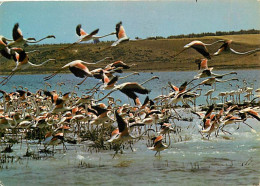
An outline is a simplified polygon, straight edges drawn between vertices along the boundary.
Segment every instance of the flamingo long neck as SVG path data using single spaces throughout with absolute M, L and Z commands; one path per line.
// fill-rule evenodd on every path
M 93 38 L 97 38 L 97 39 L 105 37 L 116 34 L 116 32 L 114 32 L 101 36 L 93 36 Z
M 154 79 L 156 77 L 153 77 L 149 79 L 140 84 L 141 85 L 143 85 L 148 82 Z
M 214 76 L 217 76 L 217 78 L 221 78 L 227 75 L 234 73 L 235 72 L 229 72 L 224 74 L 220 74 L 210 73 Z
M 29 62 L 28 62 L 31 66 L 35 66 L 36 67 L 41 66 L 50 61 L 52 60 L 50 59 L 47 60 L 40 64 L 36 64 Z
M 28 41 L 26 42 L 29 43 L 37 43 L 43 40 L 50 38 L 50 36 L 47 36 L 39 40 L 35 41 Z M 28 40 L 29 39 L 28 37 L 27 41 Z
M 224 40 L 220 40 L 216 41 L 210 44 L 205 44 L 204 42 L 204 45 L 208 45 L 207 46 L 215 44 L 219 42 L 224 42 Z
M 119 79 L 124 79 L 131 76 L 136 74 L 136 72 L 134 72 L 128 75 L 123 77 L 119 77 Z
M 216 81 L 218 82 L 225 82 L 235 80 L 239 80 L 237 79 L 231 78 L 232 79 L 221 80 Z
M 94 62 L 95 64 L 98 63 L 105 61 L 108 57 L 106 57 L 98 61 Z
M 241 53 L 242 52 L 238 52 L 231 48 L 230 47 L 230 51 L 234 53 L 239 55 L 243 55 L 253 53 L 259 51 L 260 51 L 260 48 L 256 48 L 256 49 L 245 52 Z
M 102 98 L 101 98 L 98 100 L 96 101 L 99 102 L 105 99 L 106 98 L 112 93 L 118 89 L 115 87 L 116 88 L 111 91 L 106 95 Z

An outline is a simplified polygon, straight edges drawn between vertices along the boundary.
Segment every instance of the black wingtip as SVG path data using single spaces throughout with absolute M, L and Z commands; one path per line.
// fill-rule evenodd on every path
M 99 29 L 97 29 L 93 31 L 89 34 L 91 35 L 94 35 L 98 33 L 99 31 Z
M 80 32 L 81 26 L 81 24 L 78 24 L 76 27 L 76 32 L 78 36 L 81 36 Z
M 20 27 L 19 26 L 19 23 L 17 23 L 13 26 L 16 28 Z

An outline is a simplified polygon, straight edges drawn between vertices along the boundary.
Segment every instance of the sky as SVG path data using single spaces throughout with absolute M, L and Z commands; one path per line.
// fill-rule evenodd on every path
M 134 39 L 135 37 L 144 38 L 155 36 L 161 36 L 166 37 L 173 35 L 208 32 L 225 31 L 234 31 L 252 29 L 260 29 L 260 0 L 198 0 L 198 3 L 194 0 L 173 0 L 171 1 L 73 1 L 41 1 L 3 2 L 0 6 L 0 34 L 8 38 L 12 38 L 12 29 L 14 24 L 18 22 L 25 38 L 32 37 L 39 39 L 48 35 L 55 35 L 57 39 L 49 39 L 42 42 L 43 44 L 50 43 L 72 43 L 78 39 L 75 29 L 78 24 L 82 24 L 82 28 L 88 33 L 98 28 L 100 29 L 98 35 L 103 35 L 115 31 L 115 25 L 121 20 L 129 38 Z M 116 36 L 110 36 L 102 40 L 116 40 Z

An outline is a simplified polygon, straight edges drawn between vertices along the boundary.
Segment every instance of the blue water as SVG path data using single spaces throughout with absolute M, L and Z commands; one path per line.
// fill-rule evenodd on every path
M 247 122 L 254 128 L 255 132 L 245 125 L 241 124 L 240 129 L 236 130 L 237 126 L 228 125 L 226 129 L 233 135 L 226 135 L 222 134 L 217 138 L 213 137 L 209 140 L 204 140 L 198 132 L 198 128 L 199 120 L 187 111 L 182 110 L 178 110 L 179 113 L 188 117 L 193 117 L 193 122 L 183 121 L 175 121 L 177 125 L 183 128 L 181 133 L 182 141 L 178 143 L 177 137 L 171 134 L 172 142 L 170 148 L 162 152 L 160 157 L 154 157 L 154 151 L 147 149 L 146 140 L 141 140 L 133 145 L 134 153 L 127 147 L 123 150 L 123 154 L 119 154 L 113 159 L 114 151 L 106 150 L 98 152 L 90 151 L 86 142 L 76 145 L 71 145 L 67 144 L 68 151 L 62 151 L 62 146 L 58 146 L 54 156 L 48 155 L 44 155 L 38 160 L 22 157 L 25 153 L 27 148 L 25 142 L 21 148 L 19 144 L 13 147 L 14 152 L 10 154 L 14 156 L 14 162 L 5 163 L 0 170 L 0 185 L 102 185 L 214 185 L 220 184 L 225 185 L 258 185 L 260 176 L 260 123 L 253 119 L 248 119 Z M 191 72 L 167 72 L 141 73 L 140 76 L 132 76 L 120 82 L 131 81 L 142 82 L 153 76 L 159 76 L 160 80 L 155 80 L 144 85 L 146 88 L 151 89 L 150 97 L 153 98 L 162 94 L 161 88 L 167 85 L 168 80 L 178 87 L 185 81 L 189 81 L 197 72 L 189 71 Z M 30 91 L 34 92 L 40 88 L 44 89 L 45 87 L 43 80 L 44 75 L 17 75 L 12 78 L 8 84 L 1 88 L 6 91 L 14 91 L 13 86 L 20 86 L 27 87 Z M 217 89 L 214 95 L 222 91 L 229 91 L 233 89 L 237 89 L 236 85 L 243 86 L 243 79 L 246 79 L 249 87 L 259 88 L 259 70 L 239 70 L 237 77 L 240 81 L 235 81 L 230 83 L 217 84 Z M 73 91 L 74 87 L 81 79 L 76 78 L 70 74 L 62 74 L 48 81 L 52 86 L 49 90 L 60 90 L 63 92 Z M 88 88 L 92 88 L 99 81 L 95 79 L 89 78 L 77 91 L 79 95 L 84 94 Z M 122 104 L 130 101 L 118 91 L 112 95 L 123 100 Z M 30 144 L 31 151 L 36 151 L 43 146 Z M 205 104 L 205 96 L 199 97 L 199 104 Z M 202 87 L 202 94 L 212 87 Z M 63 81 L 65 85 L 58 87 L 57 83 Z M 218 71 L 219 75 L 228 71 Z M 202 80 L 194 81 L 194 86 Z M 235 75 L 230 75 L 225 78 L 233 77 Z
M 51 88 L 47 86 L 43 80 L 44 77 L 49 76 L 48 75 L 17 75 L 13 76 L 11 80 L 6 85 L 1 87 L 2 90 L 9 92 L 15 90 L 15 88 L 19 89 L 24 88 L 28 88 L 30 92 L 35 92 L 40 89 L 63 91 L 61 93 L 76 91 L 79 96 L 80 96 L 86 93 L 88 89 L 92 88 L 101 81 L 93 78 L 89 78 L 78 88 L 74 88 L 82 79 L 76 77 L 72 74 L 59 74 L 47 82 L 52 86 Z M 149 97 L 153 99 L 154 98 L 162 94 L 167 94 L 165 89 L 162 90 L 162 88 L 167 86 L 169 82 L 178 87 L 186 81 L 191 81 L 196 74 L 197 76 L 197 71 L 187 71 L 183 72 L 175 71 L 173 72 L 155 72 L 151 73 L 147 72 L 144 73 L 140 72 L 140 75 L 135 75 L 118 81 L 118 85 L 125 82 L 136 82 L 141 83 L 150 78 L 154 76 L 159 76 L 159 81 L 158 79 L 151 81 L 144 85 L 147 89 L 151 90 Z M 240 81 L 231 81 L 223 83 L 217 83 L 216 87 L 216 91 L 212 95 L 212 97 L 217 96 L 220 92 L 224 92 L 238 89 L 237 85 L 241 88 L 244 86 L 251 87 L 255 89 L 259 88 L 260 84 L 258 80 L 260 76 L 259 70 L 237 70 L 238 75 L 230 75 L 223 77 L 223 79 L 238 78 Z M 205 104 L 206 97 L 202 96 L 209 90 L 213 88 L 210 86 L 201 86 L 202 90 L 201 95 L 198 99 L 198 104 Z M 119 98 L 124 102 L 128 101 L 127 97 L 120 92 L 115 92 L 111 94 L 111 96 Z M 192 82 L 196 85 L 207 78 L 203 78 Z M 220 74 L 226 73 L 231 71 L 215 71 L 215 73 Z M 59 86 L 57 83 L 63 82 L 66 84 Z M 141 100 L 145 100 L 145 96 L 140 95 Z M 123 76 L 127 75 L 130 73 L 117 74 Z M 247 84 L 243 84 L 243 80 L 246 80 Z M 105 90 L 104 93 L 105 94 L 109 92 L 109 90 Z M 188 88 L 193 87 L 191 84 Z M 169 94 L 169 89 L 168 87 L 167 92 Z M 99 96 L 101 97 L 104 95 L 100 94 Z M 22 87 L 18 86 L 22 85 Z M 219 101 L 221 102 L 221 98 Z

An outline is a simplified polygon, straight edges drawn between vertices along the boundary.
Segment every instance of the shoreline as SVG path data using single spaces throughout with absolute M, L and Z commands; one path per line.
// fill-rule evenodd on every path
M 199 70 L 166 70 L 168 69 L 162 70 L 138 70 L 134 69 L 136 70 L 126 70 L 122 73 L 133 73 L 131 72 L 148 73 L 165 72 L 196 72 Z M 251 67 L 249 68 L 243 68 L 221 69 L 214 69 L 214 72 L 221 71 L 234 71 L 238 70 L 242 71 L 259 70 L 260 72 L 260 67 L 256 68 Z M 55 71 L 46 71 L 46 73 L 39 73 L 43 70 L 39 71 L 32 71 L 27 73 L 25 72 L 19 72 L 15 74 L 17 75 L 42 75 L 51 74 Z M 69 71 L 67 72 L 59 72 L 59 74 L 73 74 Z M 8 72 L 10 71 L 2 73 L 1 71 L 0 75 L 7 75 L 12 71 Z

